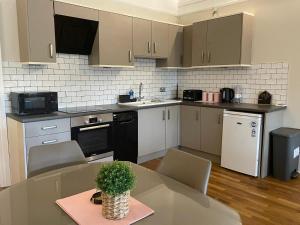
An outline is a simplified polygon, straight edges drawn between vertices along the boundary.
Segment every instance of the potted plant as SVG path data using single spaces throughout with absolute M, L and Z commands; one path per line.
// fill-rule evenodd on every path
M 118 220 L 124 218 L 128 215 L 129 211 L 129 202 L 130 191 L 134 187 L 135 181 L 135 176 L 131 168 L 129 163 L 115 161 L 115 162 L 108 164 L 102 166 L 97 176 L 96 180 L 97 186 L 102 192 L 102 215 L 107 219 L 114 220 Z

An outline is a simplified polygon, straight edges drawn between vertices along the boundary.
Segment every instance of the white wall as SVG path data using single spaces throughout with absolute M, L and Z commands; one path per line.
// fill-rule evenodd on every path
M 10 185 L 10 181 L 9 162 L 8 148 L 7 137 L 6 117 L 4 109 L 5 109 L 4 102 L 4 90 L 3 79 L 2 68 L 1 51 L 0 53 L 0 187 L 4 187 Z M 0 46 L 0 51 L 1 49 L 1 44 Z
M 0 38 L 2 46 L 2 56 L 4 60 L 9 61 L 19 61 L 19 45 L 18 38 L 17 19 L 16 4 L 16 0 L 0 0 Z M 129 4 L 125 2 L 120 2 L 120 0 L 59 0 L 65 2 L 108 11 L 135 16 L 153 20 L 157 20 L 165 22 L 176 23 L 178 22 L 178 18 L 175 16 L 170 14 L 143 8 Z

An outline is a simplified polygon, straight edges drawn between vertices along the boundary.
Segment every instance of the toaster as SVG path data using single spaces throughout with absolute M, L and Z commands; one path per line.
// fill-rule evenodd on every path
M 183 93 L 183 100 L 188 101 L 201 101 L 202 99 L 202 90 L 184 90 Z

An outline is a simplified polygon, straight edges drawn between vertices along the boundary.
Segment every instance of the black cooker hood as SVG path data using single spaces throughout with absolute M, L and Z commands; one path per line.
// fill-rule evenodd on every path
M 71 17 L 60 15 L 55 15 L 55 26 L 56 46 L 56 50 L 58 53 L 75 54 L 86 55 L 90 55 L 92 50 L 93 46 L 98 27 L 98 22 L 96 21 L 89 20 L 78 18 Z

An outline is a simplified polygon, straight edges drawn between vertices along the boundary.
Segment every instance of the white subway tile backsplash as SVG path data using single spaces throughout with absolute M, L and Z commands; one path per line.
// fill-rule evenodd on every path
M 184 89 L 198 88 L 207 91 L 212 91 L 217 92 L 220 88 L 238 85 L 242 86 L 244 94 L 243 102 L 250 103 L 256 103 L 258 93 L 265 90 L 270 91 L 274 96 L 274 104 L 287 104 L 288 63 L 277 63 L 259 64 L 255 65 L 250 68 L 220 68 L 185 70 L 168 70 L 156 68 L 155 60 L 151 59 L 137 59 L 135 63 L 135 68 L 101 68 L 88 66 L 88 56 L 58 54 L 57 63 L 48 65 L 23 65 L 17 62 L 3 62 L 4 83 L 5 87 L 6 111 L 10 111 L 9 93 L 13 91 L 54 91 L 58 92 L 59 100 L 59 107 L 67 107 L 116 103 L 118 94 L 126 94 L 132 88 L 138 95 L 138 88 L 141 81 L 144 85 L 143 95 L 146 98 L 164 98 L 166 99 L 175 97 L 177 82 L 179 86 L 180 95 Z M 165 87 L 167 92 L 160 92 L 160 87 Z
M 257 98 L 259 93 L 266 90 L 273 94 L 273 104 L 287 104 L 287 89 L 289 68 L 287 63 L 269 63 L 267 64 L 258 64 L 248 68 L 238 68 L 226 69 L 216 68 L 189 70 L 182 70 L 178 71 L 178 81 L 181 94 L 184 89 L 194 88 L 201 89 L 205 91 L 210 91 L 215 92 L 224 87 L 234 88 L 237 85 L 241 86 L 243 90 L 243 103 L 257 103 Z

